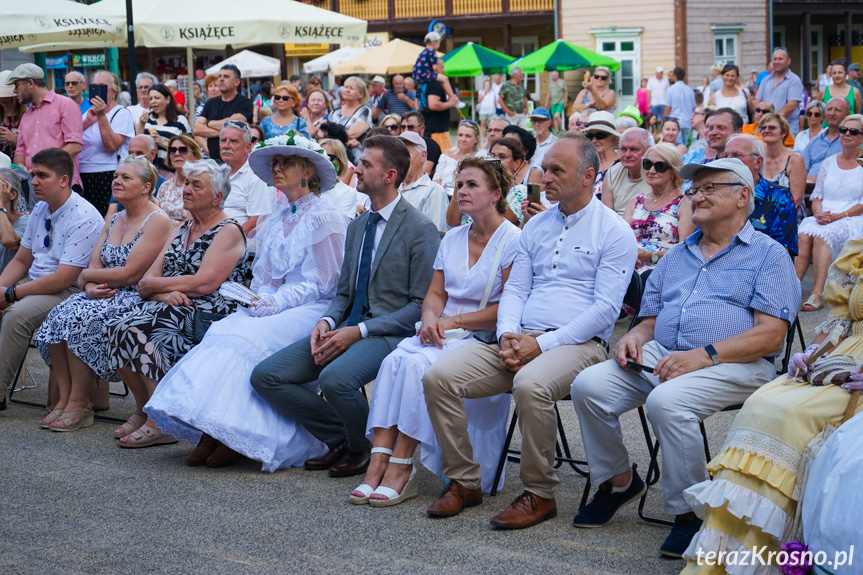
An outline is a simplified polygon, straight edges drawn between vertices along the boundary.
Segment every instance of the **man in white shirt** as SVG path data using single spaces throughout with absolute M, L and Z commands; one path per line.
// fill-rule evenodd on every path
M 530 119 L 536 141 L 536 149 L 530 161 L 531 165 L 539 168 L 546 153 L 557 140 L 557 136 L 551 133 L 552 119 L 552 115 L 550 111 L 543 107 L 538 107 L 530 114 Z
M 503 137 L 503 132 L 510 124 L 509 120 L 501 117 L 496 117 L 490 120 L 489 120 L 486 133 L 486 143 L 484 147 L 476 153 L 476 157 L 488 157 L 490 152 L 491 147 L 495 144 L 497 140 Z
M 435 224 L 439 232 L 445 232 L 447 228 L 446 219 L 446 212 L 448 204 L 448 198 L 444 189 L 438 184 L 432 181 L 423 170 L 427 155 L 427 148 L 424 139 L 415 132 L 405 131 L 397 137 L 404 141 L 410 154 L 410 166 L 403 182 L 399 188 L 401 195 Z
M 665 94 L 670 84 L 668 79 L 664 77 L 664 67 L 658 66 L 655 71 L 655 76 L 648 80 L 647 88 L 650 93 L 650 112 L 655 115 L 660 119 L 664 118 L 665 104 Z
M 637 258 L 636 238 L 627 224 L 593 195 L 593 184 L 600 160 L 590 141 L 579 135 L 566 132 L 550 149 L 543 162 L 543 181 L 548 199 L 559 203 L 534 216 L 524 227 L 515 259 L 499 305 L 496 344 L 471 343 L 450 353 L 445 361 L 432 364 L 423 379 L 427 407 L 442 453 L 443 472 L 450 480 L 441 497 L 427 511 L 430 517 L 449 517 L 482 502 L 480 467 L 472 458 L 463 399 L 494 396 L 511 390 L 516 404 L 522 436 L 522 456 L 520 475 L 526 489 L 511 506 L 490 520 L 496 527 L 513 529 L 529 527 L 556 515 L 555 494 L 559 481 L 553 468 L 557 427 L 554 403 L 568 395 L 570 382 L 585 368 L 607 358 L 606 340 L 611 335 Z
M 252 148 L 251 132 L 246 122 L 229 121 L 219 134 L 219 146 L 221 158 L 231 169 L 231 190 L 227 197 L 223 208 L 226 214 L 236 220 L 242 227 L 247 236 L 254 230 L 260 216 L 267 215 L 272 212 L 275 192 L 256 176 L 249 166 L 247 160 Z
M 88 264 L 104 223 L 98 211 L 82 197 L 70 189 L 75 167 L 72 158 L 66 151 L 56 148 L 48 148 L 33 155 L 31 166 L 31 188 L 39 202 L 34 208 L 16 254 L 0 275 L 0 337 L 0 389 L 3 393 L 0 409 L 5 409 L 5 394 L 27 352 L 30 340 L 45 318 L 53 308 L 74 293 L 80 291 L 75 284 L 79 274 Z
M 150 106 L 149 101 L 149 87 L 159 83 L 158 78 L 152 74 L 147 72 L 141 72 L 136 77 L 136 84 L 137 104 L 127 107 L 132 114 L 132 118 L 136 123 L 140 120 L 144 113 L 149 113 Z
M 494 95 L 494 101 L 498 102 L 500 91 L 504 84 L 506 80 L 506 74 L 492 74 L 492 84 L 491 88 Z M 504 113 L 503 109 L 498 105 L 496 107 L 496 115 L 502 117 Z

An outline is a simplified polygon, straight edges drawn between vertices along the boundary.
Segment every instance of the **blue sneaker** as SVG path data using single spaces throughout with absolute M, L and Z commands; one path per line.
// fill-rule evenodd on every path
M 688 547 L 693 538 L 699 530 L 702 524 L 702 520 L 698 518 L 686 519 L 677 516 L 670 533 L 661 547 L 660 552 L 663 556 L 671 558 L 682 558 L 683 553 Z
M 575 527 L 584 528 L 595 528 L 602 527 L 610 523 L 621 508 L 636 501 L 646 493 L 647 486 L 637 473 L 635 465 L 633 468 L 633 474 L 631 484 L 625 492 L 612 493 L 612 485 L 608 482 L 602 483 L 591 501 L 575 516 L 573 523 Z

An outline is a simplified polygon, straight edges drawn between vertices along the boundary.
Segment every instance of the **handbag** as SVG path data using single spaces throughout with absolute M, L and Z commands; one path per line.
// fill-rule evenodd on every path
M 491 267 L 491 271 L 477 311 L 483 310 L 487 305 L 496 275 L 497 270 L 503 255 L 503 249 L 509 236 L 513 231 L 514 227 L 509 227 L 497 247 L 495 257 Z M 448 341 L 457 341 L 466 338 L 472 331 L 462 328 L 454 328 L 445 331 L 445 339 Z M 421 319 L 414 325 L 418 333 L 422 325 Z
M 193 306 L 193 333 L 192 342 L 193 346 L 199 344 L 203 339 L 206 333 L 213 323 L 226 317 L 228 315 L 199 310 Z

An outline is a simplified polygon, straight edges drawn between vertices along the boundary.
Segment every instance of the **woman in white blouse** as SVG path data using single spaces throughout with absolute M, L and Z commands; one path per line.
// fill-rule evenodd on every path
M 448 196 L 452 196 L 454 191 L 456 167 L 461 160 L 476 153 L 480 145 L 479 124 L 470 120 L 464 120 L 459 123 L 457 135 L 456 146 L 445 151 L 440 156 L 436 170 L 433 177 L 433 181 L 441 185 L 446 191 Z
M 442 240 L 434 266 L 435 273 L 423 303 L 421 324 L 417 336 L 405 340 L 382 363 L 374 387 L 367 432 L 373 443 L 371 463 L 363 481 L 350 495 L 352 503 L 387 507 L 417 496 L 416 468 L 412 459 L 416 446 L 422 443 L 422 464 L 438 475 L 441 471 L 441 453 L 427 412 L 421 379 L 430 365 L 452 351 L 472 341 L 470 331 L 494 330 L 496 322 L 498 303 L 515 256 L 520 230 L 504 218 L 507 205 L 504 199 L 513 180 L 509 170 L 496 159 L 465 158 L 458 165 L 456 192 L 461 210 L 473 219 L 472 224 L 452 229 Z M 483 468 L 483 490 L 490 490 L 497 460 L 505 438 L 506 421 L 509 411 L 510 395 L 465 401 L 469 419 L 469 432 L 475 456 Z

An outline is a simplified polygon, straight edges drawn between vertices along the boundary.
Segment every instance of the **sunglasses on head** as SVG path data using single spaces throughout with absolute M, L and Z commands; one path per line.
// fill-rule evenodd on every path
M 668 163 L 664 161 L 660 161 L 654 162 L 647 159 L 642 159 L 642 167 L 644 171 L 650 171 L 650 169 L 654 169 L 657 173 L 661 174 L 666 172 L 670 167 Z
M 598 131 L 596 132 L 591 132 L 586 135 L 588 139 L 601 141 L 611 136 L 609 132 Z
M 397 124 L 387 124 L 383 126 L 383 127 L 390 131 L 396 131 L 400 129 L 400 126 Z
M 172 146 L 170 147 L 169 148 L 169 153 L 173 155 L 174 154 L 184 154 L 188 153 L 189 149 L 187 146 Z
M 275 101 L 286 101 L 286 102 L 291 99 L 292 99 L 292 97 L 288 95 L 282 95 L 276 94 L 272 96 L 274 102 Z
M 840 134 L 844 135 L 845 134 L 849 132 L 851 136 L 857 136 L 863 133 L 861 130 L 856 128 L 840 127 L 839 130 Z

